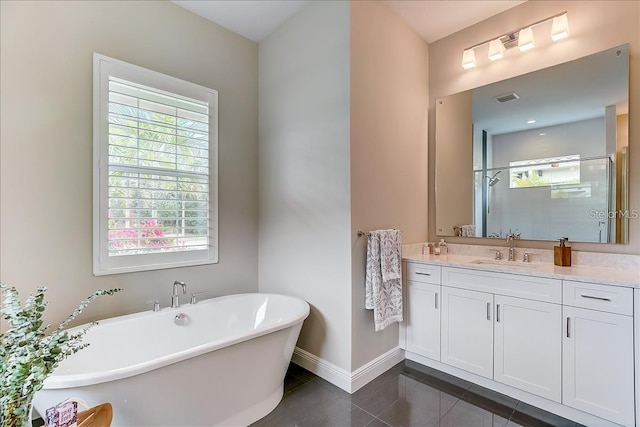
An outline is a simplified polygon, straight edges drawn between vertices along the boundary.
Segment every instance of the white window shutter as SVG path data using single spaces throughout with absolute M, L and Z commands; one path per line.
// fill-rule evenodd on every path
M 102 56 L 97 54 L 93 89 L 99 91 L 99 100 L 94 99 L 94 125 L 99 128 L 94 138 L 94 148 L 98 154 L 98 171 L 93 176 L 99 197 L 94 203 L 94 268 L 94 274 L 105 274 L 217 262 L 217 161 L 217 93 L 212 90 Z M 182 93 L 198 94 L 196 99 Z

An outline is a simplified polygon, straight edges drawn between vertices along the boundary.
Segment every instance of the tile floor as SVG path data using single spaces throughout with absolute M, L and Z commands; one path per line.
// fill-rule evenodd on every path
M 253 427 L 320 426 L 342 427 L 355 426 L 382 427 L 386 426 L 453 427 L 512 427 L 523 426 L 540 427 L 551 426 L 582 427 L 580 425 L 506 396 L 410 361 L 403 361 L 353 394 L 344 391 L 295 364 L 291 364 L 285 382 L 285 395 L 277 408 L 265 417 L 252 425 Z

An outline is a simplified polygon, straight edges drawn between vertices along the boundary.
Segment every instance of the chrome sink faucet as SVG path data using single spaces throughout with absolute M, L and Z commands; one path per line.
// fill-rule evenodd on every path
M 182 287 L 183 294 L 187 293 L 186 287 L 186 283 L 184 282 L 179 281 L 175 281 L 173 285 L 173 290 L 172 294 L 171 307 L 174 308 L 180 307 L 179 306 L 178 286 Z
M 515 261 L 515 251 L 514 247 L 515 237 L 513 234 L 508 234 L 506 238 L 507 242 L 509 246 L 508 255 L 508 260 L 511 261 Z

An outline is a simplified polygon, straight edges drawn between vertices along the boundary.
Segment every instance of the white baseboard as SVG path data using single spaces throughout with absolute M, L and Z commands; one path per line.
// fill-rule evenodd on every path
M 354 371 L 350 372 L 300 348 L 296 347 L 293 354 L 292 361 L 329 382 L 350 393 L 353 393 L 363 386 L 401 361 L 405 358 L 404 352 L 401 348 L 397 347 L 385 353 Z
M 296 347 L 292 357 L 292 361 L 320 377 L 328 381 L 346 391 L 350 392 L 351 384 L 351 376 L 349 372 L 315 355 L 297 347 Z

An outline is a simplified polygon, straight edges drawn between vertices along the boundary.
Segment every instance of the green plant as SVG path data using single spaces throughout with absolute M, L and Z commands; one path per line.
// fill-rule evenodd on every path
M 27 298 L 23 307 L 17 289 L 0 283 L 1 300 L 0 305 L 2 316 L 7 322 L 7 330 L 0 335 L 0 427 L 13 427 L 22 426 L 29 422 L 32 401 L 35 393 L 42 388 L 44 380 L 51 374 L 62 360 L 89 345 L 81 341 L 92 324 L 78 332 L 70 333 L 65 329 L 97 296 L 112 295 L 122 289 L 98 290 L 82 301 L 76 309 L 54 330 L 50 332 L 50 325 L 43 326 L 42 317 L 48 304 L 45 300 L 46 287 L 40 287 Z

